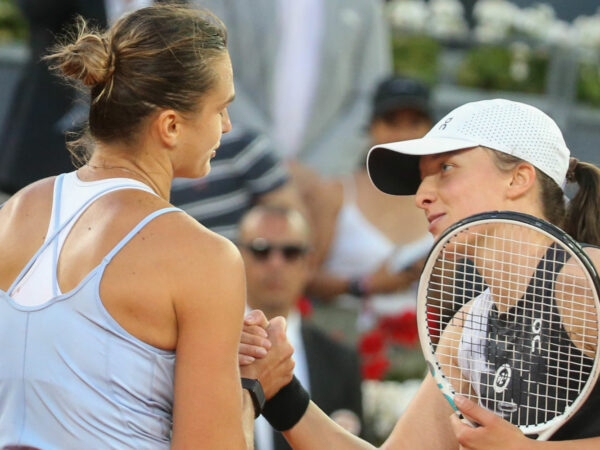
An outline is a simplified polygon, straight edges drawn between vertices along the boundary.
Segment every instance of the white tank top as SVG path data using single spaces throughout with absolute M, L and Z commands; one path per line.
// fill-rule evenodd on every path
M 152 192 L 147 186 L 131 179 L 111 179 L 86 183 L 79 180 L 74 172 L 56 178 L 51 219 L 46 240 L 7 291 L 0 290 L 0 342 L 4 342 L 0 378 L 0 445 L 14 444 L 27 445 L 46 450 L 95 448 L 134 449 L 169 449 L 172 421 L 175 353 L 151 346 L 131 335 L 116 322 L 104 307 L 98 291 L 105 269 L 115 255 L 150 221 L 163 214 L 182 210 L 172 207 L 155 211 L 140 221 L 75 288 L 68 292 L 60 292 L 56 278 L 57 261 L 65 238 L 77 218 L 93 201 L 106 193 L 121 189 L 140 189 Z
M 344 200 L 337 219 L 334 237 L 328 256 L 324 263 L 325 269 L 335 275 L 348 278 L 363 276 L 373 272 L 386 261 L 393 262 L 397 265 L 407 266 L 425 256 L 431 247 L 434 239 L 427 233 L 417 240 L 400 246 L 396 244 L 384 234 L 362 214 L 356 203 L 356 189 L 354 177 L 347 177 L 343 183 L 343 192 Z M 338 302 L 343 306 L 360 307 L 359 329 L 369 329 L 378 316 L 399 314 L 416 308 L 417 281 L 412 286 L 405 290 L 388 294 L 376 294 L 361 302 L 350 296 L 341 296 Z

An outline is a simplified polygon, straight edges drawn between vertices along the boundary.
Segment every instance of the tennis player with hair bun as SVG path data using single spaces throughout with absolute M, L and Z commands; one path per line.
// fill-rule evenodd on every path
M 233 74 L 226 43 L 226 30 L 218 18 L 208 12 L 184 6 L 158 5 L 137 10 L 121 18 L 106 33 L 89 29 L 81 17 L 74 32 L 46 58 L 66 79 L 82 83 L 90 94 L 89 132 L 80 143 L 85 145 L 84 163 L 77 171 L 37 181 L 12 196 L 0 211 L 0 357 L 0 447 L 46 449 L 232 449 L 253 448 L 253 424 L 264 400 L 275 393 L 274 387 L 292 380 L 292 348 L 285 338 L 285 321 L 274 319 L 266 326 L 272 346 L 267 357 L 239 373 L 238 350 L 245 307 L 245 278 L 242 257 L 232 242 L 208 230 L 168 201 L 173 177 L 201 177 L 207 174 L 223 133 L 231 129 L 227 108 L 234 97 Z
M 381 191 L 395 195 L 416 194 L 416 205 L 423 210 L 429 222 L 429 230 L 436 240 L 452 225 L 474 214 L 492 211 L 514 211 L 543 219 L 561 228 L 585 246 L 585 251 L 595 266 L 600 265 L 600 234 L 600 168 L 572 158 L 556 123 L 543 112 L 529 105 L 502 99 L 494 99 L 465 104 L 448 113 L 421 139 L 379 145 L 371 149 L 367 163 L 371 180 Z M 582 407 L 546 441 L 532 440 L 508 421 L 470 400 L 457 396 L 454 400 L 462 414 L 480 426 L 474 427 L 460 419 L 441 392 L 432 375 L 428 373 L 415 397 L 381 448 L 388 449 L 471 449 L 596 449 L 600 447 L 600 382 L 596 384 Z M 294 449 L 314 449 L 321 448 L 352 449 L 373 448 L 369 444 L 345 432 L 322 413 L 294 378 L 265 407 L 264 416 L 281 430 Z M 254 312 L 246 322 L 242 350 L 249 356 L 260 347 L 249 326 L 261 315 Z M 575 183 L 580 187 L 569 201 L 563 190 L 567 183 Z

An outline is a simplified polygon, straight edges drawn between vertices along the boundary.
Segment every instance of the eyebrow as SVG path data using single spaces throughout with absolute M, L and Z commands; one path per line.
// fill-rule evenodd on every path
M 226 106 L 232 103 L 235 99 L 235 94 L 233 94 L 222 104 L 225 106 Z

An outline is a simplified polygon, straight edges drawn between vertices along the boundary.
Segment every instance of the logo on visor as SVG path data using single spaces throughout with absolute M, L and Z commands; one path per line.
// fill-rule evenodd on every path
M 438 128 L 438 130 L 444 130 L 449 123 L 453 120 L 453 117 L 448 117 Z

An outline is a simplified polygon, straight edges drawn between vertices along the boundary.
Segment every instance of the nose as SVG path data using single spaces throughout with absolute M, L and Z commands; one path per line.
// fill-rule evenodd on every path
M 231 121 L 227 110 L 226 108 L 222 115 L 222 132 L 223 134 L 227 133 L 231 131 L 232 127 Z
M 415 196 L 415 203 L 417 207 L 424 210 L 434 201 L 435 197 L 435 192 L 432 185 L 431 181 L 426 176 L 421 182 Z
M 275 269 L 286 265 L 286 261 L 284 256 L 282 252 L 278 250 L 275 250 L 270 253 L 267 260 L 267 264 L 271 269 Z

